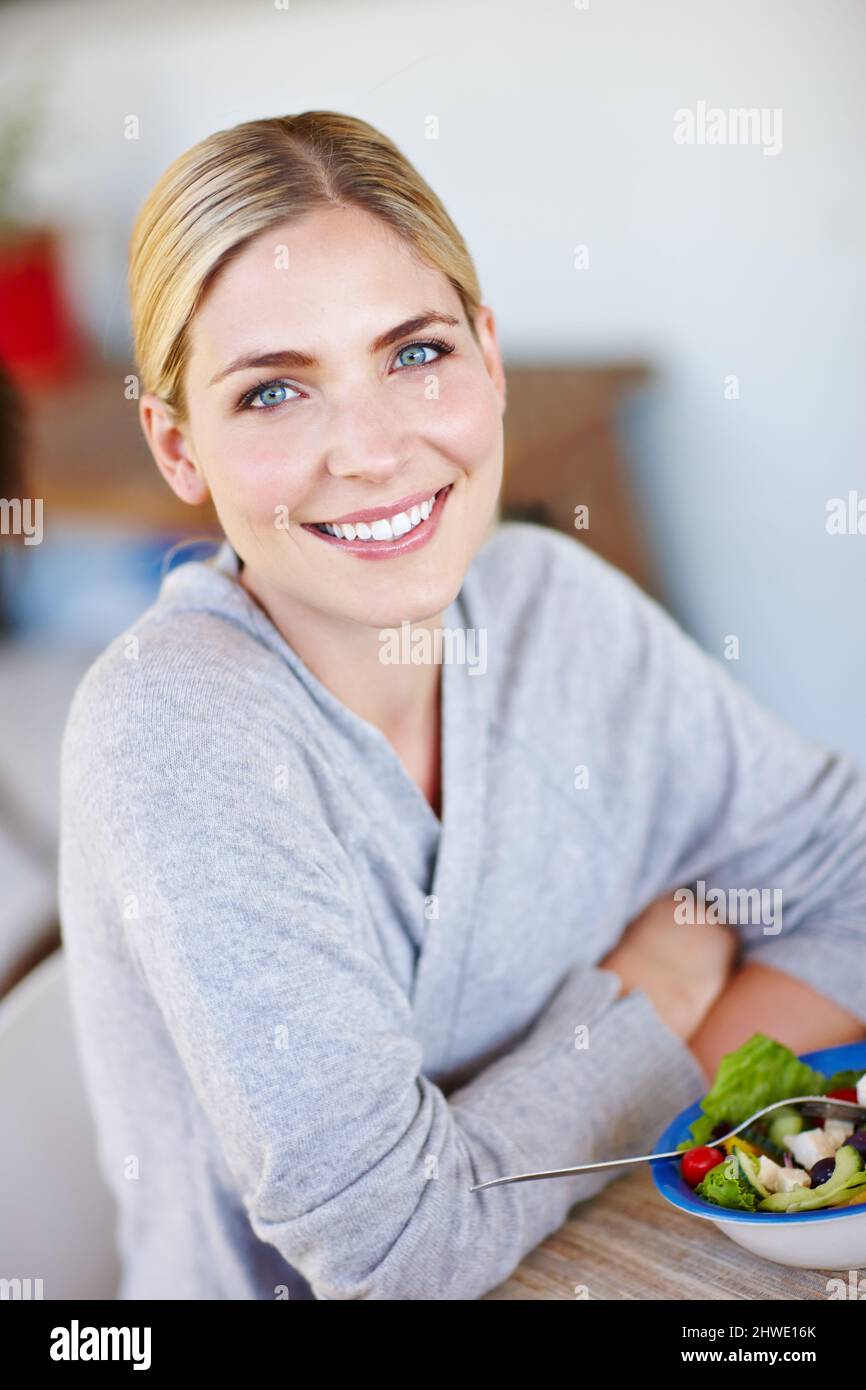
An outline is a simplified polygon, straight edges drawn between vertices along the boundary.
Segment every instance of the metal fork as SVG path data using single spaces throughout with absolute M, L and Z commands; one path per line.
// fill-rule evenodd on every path
M 764 1115 L 786 1106 L 802 1104 L 804 1113 L 808 1115 L 851 1119 L 866 1118 L 866 1106 L 854 1102 L 813 1095 L 790 1097 L 762 1108 L 725 1134 L 710 1141 L 710 1147 L 716 1147 L 738 1134 Z M 662 1160 L 682 1158 L 685 1149 L 590 1163 L 562 1169 L 527 1173 L 496 1178 L 470 1187 L 469 1191 L 478 1191 L 501 1185 L 532 1180 L 576 1175 L 613 1167 Z

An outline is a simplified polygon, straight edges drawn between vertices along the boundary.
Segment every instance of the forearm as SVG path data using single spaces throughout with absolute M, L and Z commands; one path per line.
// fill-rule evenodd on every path
M 762 1032 L 791 1048 L 796 1054 L 865 1038 L 866 1030 L 863 1020 L 845 1010 L 794 976 L 757 963 L 749 963 L 736 970 L 698 1028 L 689 1038 L 688 1045 L 708 1076 L 713 1079 L 721 1057 L 739 1046 L 756 1032 Z
M 619 976 L 623 994 L 640 988 L 649 998 L 664 1021 L 686 1043 L 701 1024 L 729 979 L 736 960 L 738 939 L 732 929 L 723 924 L 708 924 L 692 927 L 676 924 L 674 898 L 667 894 L 654 901 L 627 927 L 614 947 L 599 964 Z

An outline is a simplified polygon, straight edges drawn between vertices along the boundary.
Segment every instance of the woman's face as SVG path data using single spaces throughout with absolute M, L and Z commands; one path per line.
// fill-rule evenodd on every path
M 335 207 L 262 233 L 219 271 L 192 323 L 186 381 L 188 420 L 178 435 L 164 418 L 150 414 L 146 430 L 159 465 L 178 496 L 199 503 L 210 493 L 226 535 L 245 565 L 244 584 L 284 611 L 299 603 L 335 618 L 380 628 L 433 618 L 453 599 L 493 517 L 502 477 L 505 389 L 492 312 L 484 307 L 476 320 L 481 347 L 471 334 L 459 297 L 444 274 L 419 262 L 390 228 L 360 209 Z M 337 536 L 318 528 L 339 523 Z

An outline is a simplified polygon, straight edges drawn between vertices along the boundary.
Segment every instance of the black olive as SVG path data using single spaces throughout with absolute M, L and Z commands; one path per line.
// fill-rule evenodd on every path
M 830 1178 L 835 1168 L 835 1157 L 827 1157 L 817 1161 L 809 1171 L 810 1181 L 812 1188 L 816 1187 L 822 1184 Z

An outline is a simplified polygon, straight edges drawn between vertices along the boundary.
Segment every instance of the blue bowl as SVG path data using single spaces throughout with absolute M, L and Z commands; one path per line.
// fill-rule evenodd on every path
M 756 1254 L 775 1262 L 807 1268 L 830 1269 L 856 1269 L 866 1265 L 866 1204 L 791 1214 L 736 1211 L 714 1206 L 697 1196 L 681 1176 L 679 1160 L 662 1160 L 651 1163 L 655 1185 L 663 1197 L 673 1205 L 701 1219 L 710 1221 L 733 1240 Z M 802 1054 L 800 1060 L 828 1075 L 847 1068 L 866 1073 L 866 1040 Z M 701 1113 L 701 1102 L 695 1102 L 681 1113 L 662 1133 L 656 1146 L 660 1152 L 675 1149 L 678 1143 L 690 1139 L 690 1126 Z

